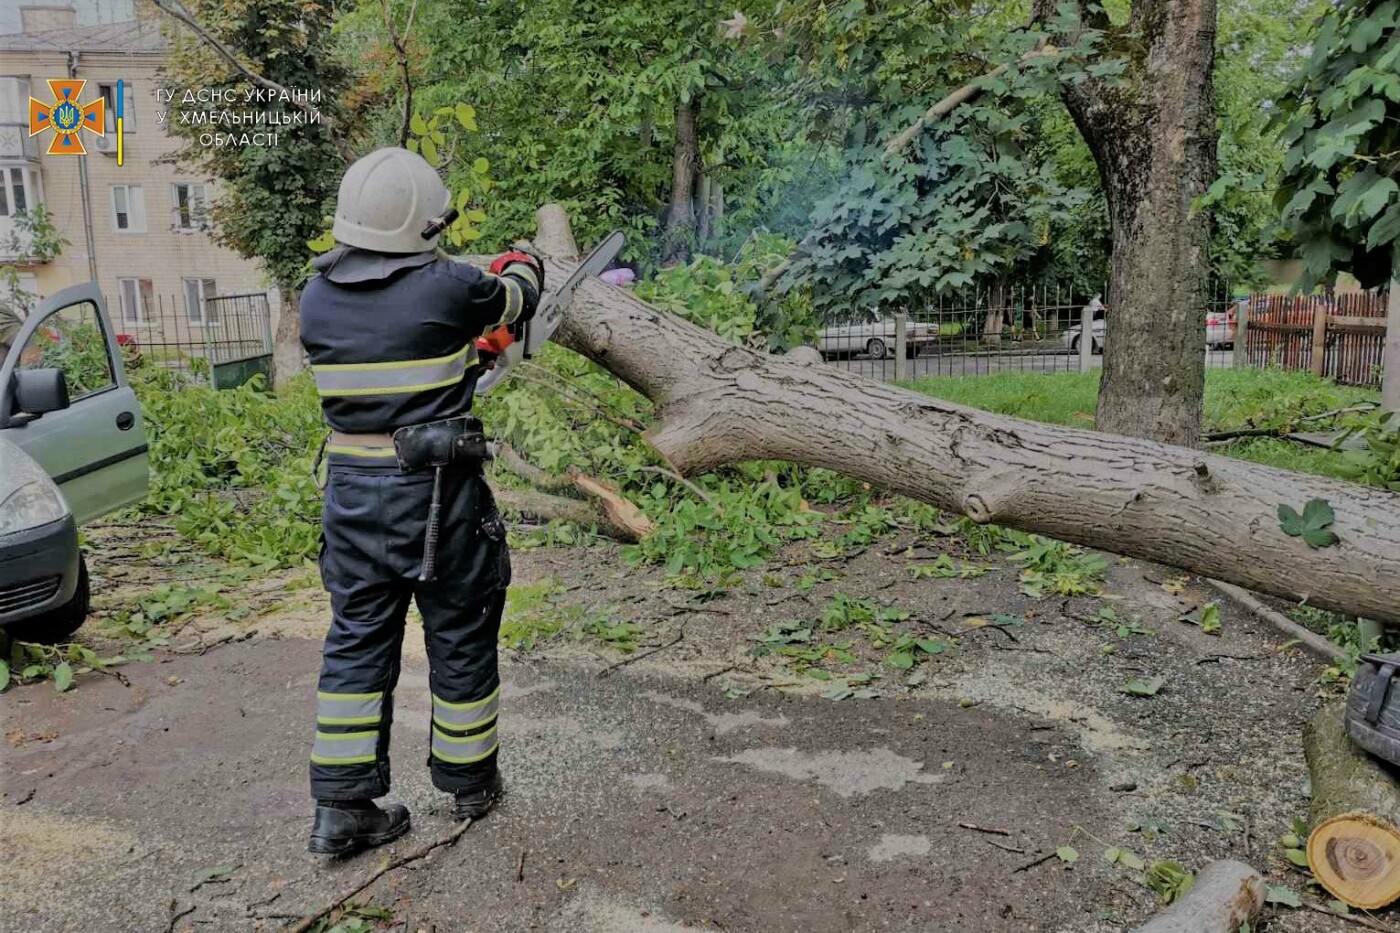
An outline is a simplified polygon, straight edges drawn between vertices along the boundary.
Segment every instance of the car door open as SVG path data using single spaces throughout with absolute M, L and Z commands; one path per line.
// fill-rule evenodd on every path
M 139 404 L 126 379 L 121 357 L 98 286 L 91 283 L 68 288 L 40 303 L 20 329 L 0 366 L 0 432 L 36 460 L 60 486 L 79 524 L 143 498 L 148 486 L 147 444 Z M 66 385 L 67 406 L 53 396 L 53 369 L 61 372 Z M 46 400 L 39 411 L 22 411 L 26 387 L 33 397 Z

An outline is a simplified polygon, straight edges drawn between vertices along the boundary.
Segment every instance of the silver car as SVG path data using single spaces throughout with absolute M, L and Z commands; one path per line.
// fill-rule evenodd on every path
M 78 628 L 87 614 L 89 592 L 86 567 L 77 545 L 76 526 L 143 499 L 148 485 L 147 443 L 139 404 L 127 381 L 119 348 L 101 295 L 94 283 L 69 288 L 42 302 L 0 349 L 0 569 L 0 629 L 28 640 L 61 641 Z
M 865 311 L 826 327 L 819 333 L 817 348 L 824 359 L 838 359 L 863 353 L 873 359 L 880 360 L 893 354 L 896 344 L 896 326 L 893 316 L 883 316 L 873 311 Z M 938 325 L 909 320 L 906 325 L 906 356 L 912 358 L 925 348 L 938 341 Z

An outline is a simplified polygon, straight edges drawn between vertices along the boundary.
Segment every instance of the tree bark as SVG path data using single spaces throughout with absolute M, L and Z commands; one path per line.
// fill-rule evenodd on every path
M 1329 892 L 1353 906 L 1376 910 L 1400 897 L 1400 789 L 1394 772 L 1353 744 L 1346 735 L 1344 720 L 1345 702 L 1337 702 L 1321 710 L 1304 729 L 1303 745 L 1311 777 L 1313 798 L 1309 813 L 1312 829 L 1307 844 L 1308 861 L 1315 875 Z
M 1128 24 L 1113 26 L 1104 12 L 1077 0 L 1082 26 L 1103 31 L 1103 52 L 1126 61 L 1127 71 L 1117 83 L 1095 78 L 1064 86 L 1063 99 L 1095 159 L 1110 210 L 1112 230 L 1112 263 L 1109 295 L 1110 321 L 1096 419 L 1099 430 L 1194 447 L 1199 439 L 1203 393 L 1209 233 L 1208 215 L 1191 207 L 1206 192 L 1215 175 L 1216 134 L 1212 77 L 1216 24 L 1216 0 L 1134 0 Z M 1037 18 L 1049 19 L 1058 0 L 1034 0 Z
M 699 97 L 691 96 L 688 100 L 678 103 L 675 112 L 675 138 L 673 160 L 671 202 L 667 214 L 663 236 L 664 248 L 663 259 L 667 262 L 688 262 L 695 243 L 697 227 L 696 189 L 700 168 L 700 160 L 698 131 Z
M 1233 860 L 1218 860 L 1208 864 L 1198 873 L 1192 887 L 1169 907 L 1138 928 L 1132 933 L 1238 933 L 1242 925 L 1251 920 L 1263 906 L 1266 891 L 1263 876 L 1249 865 Z
M 279 309 L 276 320 L 273 340 L 272 381 L 273 386 L 282 384 L 305 368 L 305 352 L 300 340 L 299 289 L 279 287 Z
M 1400 624 L 1400 495 L 1382 489 L 1286 471 L 1146 440 L 1032 422 L 966 408 L 798 358 L 776 357 L 730 343 L 704 328 L 655 309 L 629 292 L 593 279 L 582 284 L 554 339 L 604 367 L 656 403 L 656 422 L 646 437 L 672 468 L 687 475 L 746 460 L 775 459 L 831 469 L 983 523 L 994 522 L 1059 539 L 1170 565 L 1322 608 Z M 1298 508 L 1314 497 L 1332 504 L 1339 544 L 1315 550 L 1281 531 L 1276 512 L 1280 502 Z M 568 262 L 555 262 L 561 282 L 573 268 Z

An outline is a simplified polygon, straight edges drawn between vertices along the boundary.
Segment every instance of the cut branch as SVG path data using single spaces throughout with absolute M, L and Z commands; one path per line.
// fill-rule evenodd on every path
M 1264 878 L 1249 865 L 1233 860 L 1219 860 L 1208 864 L 1198 873 L 1192 887 L 1169 907 L 1135 930 L 1134 933 L 1236 933 L 1256 915 L 1263 905 L 1265 896 Z

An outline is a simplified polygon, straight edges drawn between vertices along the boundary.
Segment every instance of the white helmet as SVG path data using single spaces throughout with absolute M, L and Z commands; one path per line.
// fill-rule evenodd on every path
M 428 221 L 440 216 L 449 206 L 451 195 L 431 165 L 419 155 L 402 148 L 385 147 L 364 156 L 353 163 L 345 173 L 339 189 L 332 234 L 342 244 L 385 253 L 408 254 L 428 251 L 436 248 L 438 235 L 426 240 L 421 235 Z

